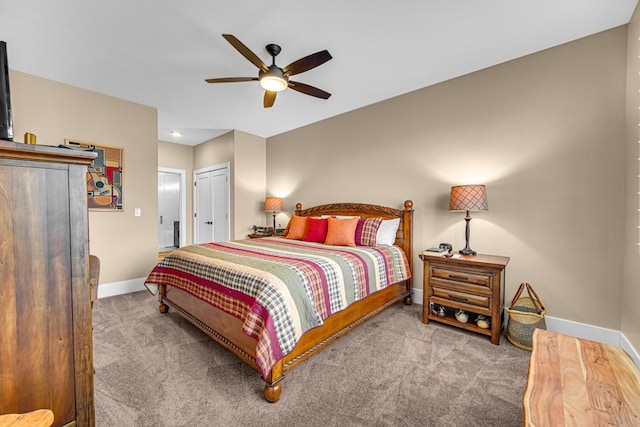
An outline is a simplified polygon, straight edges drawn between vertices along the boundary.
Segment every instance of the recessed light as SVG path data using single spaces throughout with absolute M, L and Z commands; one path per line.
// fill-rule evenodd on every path
M 183 135 L 180 131 L 171 131 L 170 133 L 172 136 L 179 137 Z

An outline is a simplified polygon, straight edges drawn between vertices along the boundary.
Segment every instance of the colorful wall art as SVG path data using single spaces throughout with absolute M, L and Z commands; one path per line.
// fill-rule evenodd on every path
M 88 207 L 91 210 L 110 211 L 123 211 L 123 175 L 124 169 L 123 165 L 124 149 L 119 147 L 107 146 L 70 140 L 64 140 L 67 145 L 85 149 L 92 149 L 97 153 L 97 157 L 87 171 L 87 187 Z

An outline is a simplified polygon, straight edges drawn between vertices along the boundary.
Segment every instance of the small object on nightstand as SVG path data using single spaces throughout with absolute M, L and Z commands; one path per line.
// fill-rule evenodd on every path
M 491 319 L 486 316 L 482 315 L 478 315 L 476 319 L 476 325 L 481 328 L 486 329 L 490 328 L 490 320 Z
M 259 238 L 270 237 L 273 235 L 271 234 L 260 234 L 252 233 L 254 234 L 250 234 L 247 236 L 251 239 Z
M 460 322 L 463 323 L 467 323 L 468 319 L 468 316 L 466 312 L 460 309 L 458 309 L 455 314 L 456 319 Z
M 452 250 L 452 245 L 448 243 L 442 243 L 437 247 L 432 247 L 427 249 L 422 252 L 423 255 L 428 256 L 446 257 L 451 256 L 450 254 Z
M 433 247 L 427 249 L 423 251 L 423 255 L 430 256 L 443 256 L 448 252 L 446 249 L 437 247 Z
M 253 233 L 248 237 L 252 238 L 273 236 L 273 230 L 275 230 L 271 227 L 261 226 L 253 226 L 252 229 L 253 229 Z

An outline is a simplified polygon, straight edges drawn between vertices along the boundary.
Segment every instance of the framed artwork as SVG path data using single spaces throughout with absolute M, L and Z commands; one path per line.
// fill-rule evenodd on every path
M 108 146 L 73 140 L 65 139 L 65 145 L 74 146 L 80 148 L 91 149 L 98 154 L 92 165 L 88 167 L 86 182 L 87 182 L 87 197 L 89 210 L 100 211 L 123 211 L 123 200 L 124 148 L 120 147 Z

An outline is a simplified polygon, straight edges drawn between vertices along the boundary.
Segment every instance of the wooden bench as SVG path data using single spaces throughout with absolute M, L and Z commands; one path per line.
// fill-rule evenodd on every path
M 47 409 L 43 409 L 37 410 L 28 413 L 20 414 L 10 414 L 0 415 L 0 427 L 49 427 L 54 421 L 54 415 L 52 411 Z
M 523 425 L 530 426 L 640 426 L 640 371 L 631 358 L 625 351 L 618 347 L 564 335 L 544 330 L 536 329 L 533 336 L 533 348 L 529 368 L 528 379 L 523 401 Z

